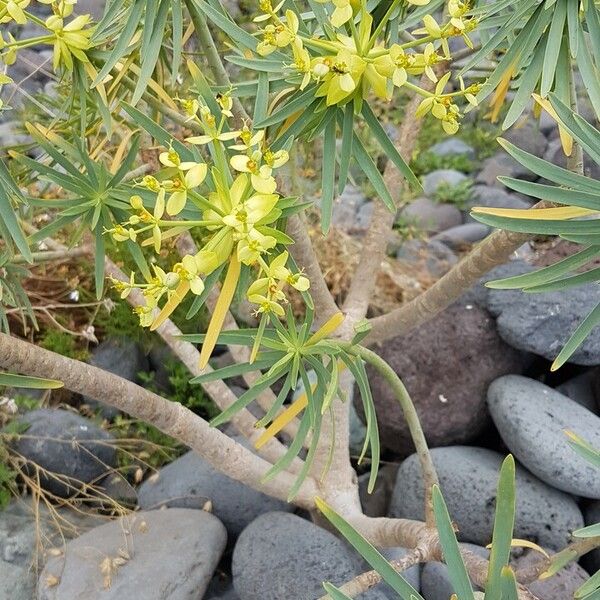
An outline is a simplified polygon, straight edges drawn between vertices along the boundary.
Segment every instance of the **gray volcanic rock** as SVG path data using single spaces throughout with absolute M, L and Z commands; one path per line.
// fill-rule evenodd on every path
M 96 528 L 68 543 L 63 556 L 51 557 L 40 576 L 38 600 L 88 600 L 93 597 L 108 600 L 122 600 L 130 598 L 149 600 L 201 600 L 226 544 L 226 532 L 222 523 L 212 514 L 201 510 L 172 509 L 134 513 Z M 49 585 L 53 578 L 57 585 Z
M 459 540 L 485 546 L 490 542 L 493 527 L 498 476 L 504 456 L 481 447 L 453 446 L 442 448 L 434 448 L 431 452 L 440 480 L 440 485 L 452 519 L 459 527 Z M 559 549 L 565 546 L 570 539 L 572 531 L 581 527 L 583 523 L 583 515 L 572 497 L 545 484 L 518 465 L 516 472 L 517 505 L 514 537 L 532 540 L 550 549 Z M 399 470 L 388 516 L 424 520 L 424 491 L 420 466 L 416 455 L 412 455 L 403 462 Z
M 493 382 L 488 391 L 488 404 L 492 418 L 504 441 L 510 450 L 522 464 L 543 481 L 554 487 L 572 494 L 600 500 L 600 480 L 597 469 L 572 449 L 564 430 L 574 432 L 595 447 L 600 449 L 600 418 L 576 402 L 539 382 L 525 377 L 508 375 Z

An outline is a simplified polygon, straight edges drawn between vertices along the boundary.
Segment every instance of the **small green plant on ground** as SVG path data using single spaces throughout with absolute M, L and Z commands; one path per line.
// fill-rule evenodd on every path
M 453 185 L 446 182 L 441 183 L 433 194 L 433 200 L 439 203 L 445 203 L 452 204 L 461 210 L 464 209 L 472 198 L 472 188 L 473 184 L 472 180 L 465 180 L 457 184 Z
M 411 168 L 418 177 L 440 169 L 450 169 L 469 174 L 475 170 L 474 161 L 464 154 L 454 154 L 441 156 L 430 152 L 418 153 L 411 163 Z

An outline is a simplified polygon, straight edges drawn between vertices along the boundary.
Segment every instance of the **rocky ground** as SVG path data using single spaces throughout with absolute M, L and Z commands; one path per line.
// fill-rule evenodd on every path
M 75 403 L 89 406 L 96 416 L 87 418 L 65 408 L 31 410 L 19 416 L 25 432 L 12 450 L 39 467 L 30 473 L 51 501 L 48 506 L 29 497 L 14 499 L 0 515 L 0 600 L 57 600 L 142 598 L 146 600 L 277 600 L 284 597 L 312 600 L 322 593 L 322 580 L 341 584 L 367 568 L 357 555 L 339 539 L 292 511 L 290 506 L 253 491 L 217 473 L 195 454 L 186 453 L 140 482 L 135 474 L 121 477 L 117 440 L 105 425 L 119 417 L 116 411 L 81 397 Z M 414 400 L 438 470 L 444 494 L 461 539 L 485 557 L 491 533 L 498 470 L 503 457 L 511 451 L 518 460 L 516 537 L 529 539 L 552 551 L 565 547 L 573 530 L 600 520 L 600 477 L 568 445 L 564 430 L 573 430 L 600 449 L 600 330 L 595 330 L 559 374 L 551 375 L 548 366 L 572 329 L 597 301 L 597 287 L 591 284 L 565 293 L 535 295 L 486 289 L 482 281 L 434 320 L 377 349 L 402 378 Z M 394 259 L 437 280 L 455 264 L 464 252 L 491 232 L 468 215 L 475 205 L 526 208 L 533 204 L 532 199 L 508 192 L 495 178 L 501 175 L 531 179 L 531 175 L 501 151 L 485 157 L 465 140 L 451 137 L 426 149 L 431 163 L 447 165 L 423 173 L 424 196 L 412 200 L 398 214 L 397 231 L 389 246 Z M 375 494 L 361 493 L 366 512 L 373 516 L 423 518 L 422 478 L 404 420 L 387 387 L 374 372 L 370 374 L 386 459 Z M 130 340 L 113 338 L 102 341 L 92 352 L 90 362 L 131 380 L 145 381 L 141 374 L 150 372 L 165 394 L 170 394 L 163 349 L 148 350 Z M 527 116 L 504 136 L 523 149 L 561 165 L 564 161 L 555 126 L 543 118 L 541 129 Z M 335 208 L 333 223 L 337 229 L 360 241 L 372 210 L 372 200 L 357 181 L 345 190 Z M 50 56 L 33 48 L 24 53 L 11 73 L 16 82 L 14 105 L 54 85 L 40 67 Z M 565 600 L 600 564 L 600 551 L 552 578 L 532 585 L 539 600 Z M 445 565 L 431 563 L 406 574 L 427 600 L 448 600 L 450 589 Z M 486 280 L 529 271 L 545 260 L 537 248 L 527 244 L 516 253 L 513 261 L 489 274 Z M 0 147 L 27 142 L 5 114 L 0 126 Z M 98 511 L 84 510 L 75 500 L 91 483 L 102 490 Z M 358 404 L 352 418 L 352 447 L 360 448 L 364 429 Z M 391 590 L 380 586 L 362 597 L 375 600 L 395 597 Z M 534 559 L 527 552 L 515 559 L 521 565 Z M 403 240 L 408 229 L 420 231 L 416 239 Z M 588 164 L 588 173 L 599 179 L 598 166 Z M 390 559 L 403 555 L 400 548 L 389 551 Z M 366 488 L 367 473 L 360 473 L 361 487 Z M 463 164 L 469 169 L 446 168 Z

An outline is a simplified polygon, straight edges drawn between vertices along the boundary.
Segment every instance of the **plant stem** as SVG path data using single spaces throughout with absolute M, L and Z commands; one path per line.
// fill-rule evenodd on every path
M 408 392 L 402 381 L 389 364 L 373 351 L 364 347 L 341 341 L 340 345 L 351 353 L 361 358 L 377 370 L 390 386 L 401 408 L 409 429 L 421 466 L 425 487 L 425 506 L 426 522 L 428 527 L 435 527 L 431 494 L 433 485 L 439 484 L 437 473 L 421 426 L 417 412 Z

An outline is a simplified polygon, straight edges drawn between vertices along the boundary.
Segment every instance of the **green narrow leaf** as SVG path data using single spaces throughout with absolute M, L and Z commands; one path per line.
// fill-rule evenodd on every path
M 95 282 L 96 296 L 97 300 L 101 299 L 104 291 L 105 271 L 105 239 L 102 231 L 102 227 L 96 227 L 94 231 L 95 243 Z
M 173 0 L 172 5 L 172 34 L 173 52 L 171 68 L 172 74 L 171 83 L 174 88 L 177 83 L 177 78 L 181 64 L 183 31 L 183 13 L 182 0 Z
M 260 121 L 266 119 L 269 97 L 269 78 L 268 73 L 262 72 L 258 74 L 258 84 L 256 96 L 254 113 L 253 117 L 255 121 Z
M 48 379 L 33 377 L 7 373 L 0 373 L 0 385 L 14 387 L 32 389 L 57 389 L 63 387 L 64 384 L 60 381 Z
M 564 346 L 552 365 L 551 370 L 554 371 L 558 369 L 566 363 L 588 336 L 594 328 L 600 324 L 600 302 L 580 324 Z
M 326 234 L 329 230 L 331 223 L 333 207 L 335 176 L 336 129 L 336 120 L 331 118 L 325 129 L 323 145 L 322 172 L 321 216 L 321 224 L 323 233 Z
M 334 586 L 332 584 L 325 582 L 323 586 L 328 595 L 334 600 L 352 600 L 351 598 Z
M 519 600 L 517 584 L 514 572 L 509 566 L 505 566 L 502 570 L 501 577 L 502 600 Z
M 365 174 L 373 186 L 375 191 L 390 211 L 395 213 L 396 209 L 394 201 L 384 182 L 383 178 L 376 165 L 364 147 L 359 137 L 354 132 L 353 139 L 353 154 L 357 164 Z
M 501 467 L 496 499 L 496 507 L 492 543 L 486 588 L 486 600 L 502 600 L 501 585 L 503 569 L 509 564 L 515 517 L 516 501 L 515 476 L 515 460 L 510 454 L 504 461 Z
M 245 363 L 230 365 L 198 376 L 190 380 L 190 383 L 201 384 L 213 381 L 223 380 L 241 375 L 253 371 L 268 368 L 273 364 L 274 360 L 264 359 L 259 358 L 253 363 Z M 275 353 L 279 359 L 281 357 L 281 353 Z
M 135 0 L 130 12 L 127 22 L 123 30 L 116 39 L 116 43 L 109 56 L 92 85 L 94 87 L 104 80 L 117 63 L 124 55 L 128 48 L 133 36 L 138 28 L 145 5 L 144 0 Z
M 540 95 L 545 98 L 551 89 L 554 82 L 562 40 L 562 36 L 566 19 L 566 5 L 568 0 L 558 0 L 555 6 L 553 18 L 548 37 L 544 59 Z
M 11 198 L 5 185 L 0 185 L 0 218 L 5 226 L 6 230 L 10 232 L 10 237 L 20 252 L 27 261 L 32 262 L 32 257 L 30 249 L 26 239 L 18 222 L 15 211 L 12 206 Z M 12 182 L 12 178 L 2 161 L 0 159 L 0 174 L 3 184 L 8 180 Z M 24 197 L 19 193 L 18 198 L 24 202 Z
M 423 597 L 406 580 L 401 574 L 397 572 L 379 551 L 359 534 L 356 530 L 319 497 L 315 499 L 317 507 L 339 532 L 356 550 L 369 564 L 372 568 L 378 572 L 386 583 L 405 600 L 409 600 L 411 595 L 418 600 L 423 600 Z
M 412 190 L 419 193 L 423 192 L 422 186 L 419 180 L 402 157 L 396 147 L 387 134 L 381 124 L 372 111 L 368 103 L 363 103 L 362 110 L 362 114 L 370 130 L 387 156 L 398 169 L 408 182 Z
M 432 497 L 435 520 L 443 553 L 444 560 L 448 567 L 448 575 L 452 583 L 453 589 L 457 596 L 458 600 L 474 600 L 473 590 L 462 558 L 450 516 L 441 492 L 438 485 L 433 485 Z
M 140 74 L 130 103 L 134 106 L 138 103 L 142 96 L 152 75 L 157 63 L 159 54 L 163 43 L 164 35 L 170 3 L 170 0 L 161 0 L 157 15 L 154 24 L 152 36 L 147 51 L 142 57 L 142 62 L 140 70 Z
M 575 254 L 546 267 L 532 273 L 527 273 L 503 279 L 491 281 L 485 284 L 487 288 L 496 289 L 516 289 L 527 288 L 549 282 L 593 260 L 600 252 L 600 246 L 591 246 Z
M 599 596 L 597 595 L 600 590 L 600 570 L 599 570 L 593 575 L 575 592 L 574 597 L 577 600 L 597 600 Z M 594 594 L 595 592 L 596 596 L 590 596 L 590 594 Z
M 353 130 L 354 124 L 354 111 L 351 103 L 347 103 L 344 109 L 344 113 L 342 125 L 342 138 L 340 158 L 338 189 L 338 194 L 341 195 L 345 188 L 348 178 L 349 166 L 352 153 Z

